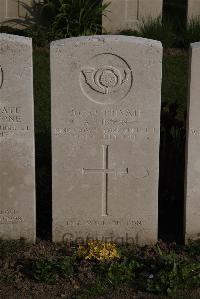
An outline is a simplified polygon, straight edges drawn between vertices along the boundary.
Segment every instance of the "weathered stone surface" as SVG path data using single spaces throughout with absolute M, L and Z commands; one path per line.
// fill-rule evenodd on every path
M 13 239 L 25 238 L 30 241 L 34 241 L 36 228 L 35 217 L 35 181 L 34 158 L 34 126 L 33 103 L 32 45 L 31 39 L 4 34 L 0 34 L 0 238 Z
M 185 217 L 186 215 L 185 224 L 185 240 L 192 239 L 200 238 L 200 120 L 199 116 L 200 110 L 200 86 L 199 82 L 200 74 L 200 43 L 192 43 L 191 46 L 191 69 L 189 81 L 188 111 L 187 137 L 186 168 L 186 175 L 185 198 Z
M 79 237 L 86 239 L 93 238 L 123 242 L 151 243 L 157 241 L 158 179 L 160 106 L 162 49 L 160 42 L 140 38 L 117 36 L 96 36 L 92 37 L 82 37 L 56 41 L 51 44 L 52 114 L 53 199 L 53 241 L 64 241 L 75 240 Z
M 105 3 L 112 2 L 107 9 L 106 16 L 103 16 L 102 24 L 105 30 L 110 33 L 115 33 L 122 30 L 129 29 L 133 29 L 131 30 L 137 29 L 138 25 L 142 20 L 146 20 L 149 18 L 157 18 L 162 16 L 162 12 L 163 0 L 112 0 L 110 1 L 104 0 Z
M 194 18 L 200 16 L 200 1 L 198 0 L 188 0 L 188 6 L 187 15 L 188 21 L 192 18 Z

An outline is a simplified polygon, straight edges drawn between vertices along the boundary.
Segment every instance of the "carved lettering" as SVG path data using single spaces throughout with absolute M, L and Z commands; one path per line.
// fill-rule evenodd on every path
M 0 121 L 3 122 L 21 122 L 22 120 L 21 111 L 21 107 L 19 106 L 15 107 L 11 106 L 0 106 Z
M 142 226 L 142 221 L 138 219 L 110 219 L 104 218 L 104 220 L 90 219 L 81 220 L 73 219 L 69 219 L 66 221 L 66 225 L 75 227 L 76 226 L 85 226 L 83 225 L 90 226 L 102 226 L 109 225 L 118 226 L 122 226 L 133 227 Z
M 0 64 L 0 89 L 2 87 L 4 79 L 4 75 L 3 70 Z
M 200 129 L 192 129 L 190 130 L 193 135 L 196 136 L 200 136 Z
M 14 209 L 6 209 L 4 210 L 0 210 L 0 225 L 3 224 L 15 224 L 23 222 L 24 220 L 22 216 L 18 216 L 16 210 Z
M 148 136 L 152 134 L 153 136 L 155 133 L 155 128 L 139 127 L 121 127 L 115 126 L 117 127 L 108 126 L 108 128 L 89 127 L 85 126 L 86 127 L 77 127 L 59 128 L 55 128 L 54 132 L 56 136 L 70 136 L 77 139 L 92 139 L 96 138 L 97 133 L 102 132 L 102 139 L 105 140 L 130 139 L 128 140 L 134 141 L 138 138 L 140 137 L 148 139 L 149 138 Z

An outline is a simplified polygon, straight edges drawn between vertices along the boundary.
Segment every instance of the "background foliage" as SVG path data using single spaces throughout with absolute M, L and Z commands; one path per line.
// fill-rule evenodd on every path
M 101 34 L 102 30 L 102 16 L 105 15 L 109 2 L 102 3 L 102 0 L 45 0 L 41 3 L 35 3 L 30 13 L 32 14 L 36 21 L 37 22 L 30 26 L 25 30 L 25 34 L 33 38 L 33 40 L 36 45 L 43 46 L 52 40 L 74 36 L 89 35 Z

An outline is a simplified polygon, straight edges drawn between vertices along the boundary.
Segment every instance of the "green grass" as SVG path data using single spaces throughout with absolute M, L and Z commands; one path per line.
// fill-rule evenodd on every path
M 111 287 L 109 283 L 102 279 L 96 278 L 94 282 L 93 280 L 93 283 L 89 283 L 80 289 L 74 292 L 73 296 L 74 295 L 76 299 L 81 299 L 96 298 L 97 296 L 101 296 L 106 295 L 109 291 Z
M 94 255 L 92 259 L 86 259 L 85 256 L 80 256 L 78 248 L 74 243 L 72 248 L 66 244 L 53 244 L 49 242 L 39 242 L 33 245 L 27 244 L 23 241 L 0 241 L 0 246 L 1 252 L 10 252 L 1 256 L 0 277 L 1 293 L 8 288 L 17 291 L 18 297 L 31 297 L 37 287 L 41 288 L 45 293 L 53 291 L 52 298 L 59 298 L 64 292 L 65 298 L 115 298 L 115 292 L 123 288 L 122 296 L 126 293 L 133 295 L 125 298 L 132 298 L 139 290 L 144 298 L 152 298 L 144 295 L 151 295 L 155 298 L 163 298 L 160 296 L 171 296 L 171 298 L 188 298 L 181 296 L 192 291 L 198 293 L 200 289 L 200 264 L 199 260 L 200 246 L 200 240 L 191 243 L 186 246 L 178 246 L 174 243 L 169 245 L 161 242 L 153 246 L 144 246 L 142 247 L 129 245 L 125 246 L 115 246 L 119 256 L 113 258 L 109 258 L 103 261 L 96 260 Z M 14 245 L 17 250 L 13 252 Z M 20 293 L 20 285 L 22 289 L 22 293 Z M 25 291 L 29 292 L 27 296 Z
M 139 24 L 138 28 L 139 36 L 151 39 L 153 39 L 161 41 L 164 48 L 168 48 L 173 47 L 174 42 L 176 37 L 173 31 L 173 27 L 170 21 L 161 21 L 163 20 L 159 17 L 155 19 L 150 18 L 145 20 Z
M 185 47 L 189 47 L 190 43 L 199 42 L 200 40 L 200 16 L 198 17 L 192 18 L 189 22 L 185 31 L 184 30 L 183 39 L 183 44 Z
M 174 46 L 176 39 L 176 35 L 174 32 L 173 26 L 171 22 L 167 20 L 163 21 L 160 17 L 156 18 L 151 18 L 145 19 L 140 22 L 135 30 L 130 29 L 124 30 L 121 31 L 120 34 L 124 35 L 141 37 L 149 39 L 157 40 L 161 42 L 164 48 L 171 48 Z
M 66 257 L 62 257 L 54 259 L 43 259 L 35 261 L 32 268 L 33 276 L 34 279 L 39 282 L 49 284 L 55 284 L 61 277 L 66 279 L 71 276 L 73 275 L 74 271 L 75 264 L 75 260 L 73 257 L 65 256 Z
M 24 240 L 25 239 L 15 240 L 1 240 L 0 238 L 0 256 L 1 258 L 8 257 L 13 255 L 18 254 L 23 251 L 28 249 L 31 245 Z

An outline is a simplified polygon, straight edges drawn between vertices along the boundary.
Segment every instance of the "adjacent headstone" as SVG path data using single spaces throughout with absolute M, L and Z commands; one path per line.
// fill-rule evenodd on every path
M 200 86 L 199 82 L 200 74 L 200 43 L 192 43 L 191 46 L 191 68 L 189 82 L 188 112 L 187 137 L 186 168 L 186 175 L 185 198 L 185 238 L 186 242 L 190 239 L 195 239 L 200 238 L 200 120 L 199 116 L 200 110 Z
M 74 38 L 56 41 L 51 44 L 52 114 L 53 205 L 53 241 L 77 241 L 80 237 L 85 241 L 91 239 L 120 242 L 151 243 L 157 241 L 158 213 L 158 175 L 161 78 L 162 48 L 160 42 L 140 38 L 119 36 L 96 36 Z
M 34 241 L 36 228 L 35 217 L 35 183 L 34 150 L 34 125 L 33 102 L 33 80 L 32 57 L 32 44 L 31 39 L 23 37 L 15 36 L 4 34 L 0 34 L 0 238 L 7 239 L 15 239 L 24 238 L 30 241 Z
M 111 33 L 115 33 L 123 30 L 130 29 L 134 30 L 138 28 L 138 24 L 139 24 L 144 20 L 148 20 L 146 19 L 153 18 L 162 17 L 162 12 L 163 0 L 115 0 L 107 1 L 109 0 L 104 0 L 105 3 L 111 2 L 106 11 L 105 16 L 103 16 L 102 24 L 105 31 Z
M 188 2 L 187 17 L 188 21 L 193 18 L 200 17 L 200 1 L 198 0 L 188 0 Z
M 32 0 L 1 0 L 0 3 L 0 25 L 3 26 L 12 26 L 18 28 L 19 28 L 23 27 L 23 23 L 21 21 L 25 19 L 29 14 L 30 9 L 34 1 Z

